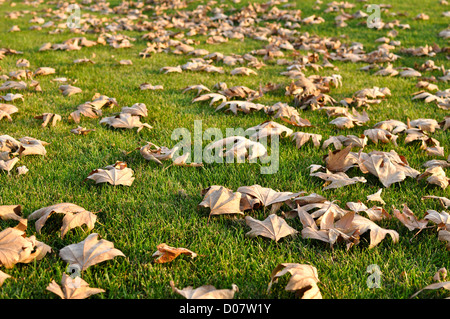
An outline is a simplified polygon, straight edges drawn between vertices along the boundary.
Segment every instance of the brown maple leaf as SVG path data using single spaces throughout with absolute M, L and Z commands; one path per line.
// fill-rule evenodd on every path
M 97 184 L 100 183 L 108 183 L 112 185 L 120 185 L 131 186 L 134 180 L 133 173 L 134 173 L 132 169 L 127 167 L 127 163 L 119 161 L 113 165 L 109 165 L 105 167 L 94 170 L 88 175 L 86 179 L 94 180 Z
M 185 248 L 177 248 L 166 245 L 168 244 L 162 243 L 157 246 L 157 251 L 151 256 L 154 257 L 158 257 L 153 261 L 156 263 L 165 263 L 170 262 L 182 254 L 189 256 L 193 258 L 197 257 L 197 254 L 190 250 Z
M 104 239 L 98 240 L 98 233 L 92 233 L 84 240 L 76 244 L 73 244 L 66 246 L 60 250 L 59 255 L 62 259 L 69 263 L 69 266 L 73 267 L 77 267 L 82 271 L 86 270 L 87 268 L 91 266 L 107 260 L 110 260 L 117 256 L 126 256 L 121 251 L 115 248 L 113 243 Z
M 275 214 L 270 214 L 264 221 L 260 221 L 248 216 L 245 217 L 246 224 L 253 229 L 245 235 L 251 237 L 261 236 L 269 238 L 277 242 L 280 239 L 289 235 L 294 235 L 298 233 L 298 231 L 288 225 L 285 220 L 279 217 Z
M 186 287 L 182 289 L 176 288 L 174 282 L 170 280 L 170 284 L 172 291 L 181 295 L 187 299 L 233 299 L 235 292 L 239 291 L 237 285 L 233 284 L 231 289 L 217 289 L 211 285 L 207 285 L 196 288 L 195 289 L 191 286 Z
M 231 190 L 222 186 L 211 186 L 205 193 L 202 201 L 199 205 L 199 207 L 205 207 L 210 208 L 210 212 L 209 217 L 214 215 L 231 214 L 238 214 L 243 215 L 243 213 L 240 209 L 240 201 L 242 196 L 240 192 L 234 192 Z
M 304 299 L 323 299 L 319 287 L 316 285 L 321 281 L 319 281 L 317 269 L 311 265 L 294 263 L 281 263 L 272 271 L 271 278 L 267 291 L 268 294 L 273 284 L 277 282 L 280 277 L 290 272 L 291 276 L 284 290 L 295 292 L 295 296 Z
M 87 298 L 92 295 L 105 292 L 105 290 L 97 288 L 93 288 L 89 287 L 89 284 L 79 277 L 72 278 L 66 274 L 62 274 L 61 285 L 60 287 L 54 280 L 45 288 L 49 291 L 54 293 L 63 299 L 83 299 Z

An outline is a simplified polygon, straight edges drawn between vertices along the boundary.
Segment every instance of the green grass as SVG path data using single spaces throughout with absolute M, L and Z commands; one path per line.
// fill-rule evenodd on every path
M 9 0 L 0 5 L 0 46 L 23 51 L 23 55 L 6 57 L 0 61 L 2 75 L 16 69 L 15 63 L 18 58 L 29 59 L 32 71 L 41 65 L 56 68 L 56 75 L 39 77 L 43 92 L 24 92 L 25 101 L 14 103 L 21 111 L 13 116 L 13 122 L 0 121 L 0 132 L 17 138 L 29 136 L 49 142 L 46 156 L 27 156 L 18 162 L 31 170 L 25 175 L 0 173 L 0 205 L 22 204 L 25 216 L 40 208 L 62 202 L 71 202 L 98 213 L 98 222 L 92 231 L 115 244 L 125 255 L 89 268 L 81 276 L 92 286 L 107 290 L 90 298 L 183 298 L 171 292 L 169 281 L 174 280 L 178 287 L 212 284 L 217 288 L 230 288 L 233 282 L 240 288 L 235 298 L 294 298 L 293 294 L 284 290 L 287 279 L 283 278 L 266 294 L 271 272 L 280 262 L 309 263 L 318 269 L 323 298 L 408 298 L 415 292 L 432 282 L 432 277 L 439 268 L 450 266 L 449 255 L 444 242 L 438 241 L 436 229 L 426 229 L 416 236 L 395 219 L 380 222 L 380 226 L 396 230 L 401 239 L 395 245 L 389 237 L 370 250 L 366 234 L 359 244 L 347 251 L 344 244 L 331 249 L 326 243 L 300 237 L 283 239 L 277 243 L 265 238 L 248 238 L 244 235 L 249 230 L 242 218 L 229 216 L 212 217 L 208 223 L 208 211 L 196 207 L 202 201 L 201 190 L 212 185 L 222 185 L 235 190 L 239 187 L 256 184 L 282 191 L 318 193 L 330 200 L 337 200 L 343 208 L 348 201 L 363 201 L 382 186 L 377 179 L 367 175 L 368 182 L 322 192 L 322 180 L 309 176 L 309 164 L 322 164 L 325 151 L 308 144 L 298 150 L 290 139 L 281 140 L 279 171 L 271 175 L 260 174 L 260 164 L 208 164 L 203 168 L 170 167 L 166 170 L 142 158 L 138 152 L 125 153 L 150 142 L 170 147 L 177 143 L 170 138 L 174 128 L 185 127 L 192 131 L 194 120 L 202 120 L 203 128 L 216 127 L 221 129 L 254 126 L 270 118 L 262 112 L 234 115 L 216 111 L 206 103 L 191 103 L 193 93 L 182 94 L 180 90 L 188 85 L 203 84 L 210 88 L 220 80 L 231 85 L 244 85 L 256 89 L 260 84 L 277 83 L 287 86 L 291 81 L 279 74 L 286 69 L 269 61 L 267 67 L 258 70 L 258 76 L 242 77 L 228 75 L 232 67 L 224 66 L 226 74 L 209 74 L 190 72 L 178 74 L 160 74 L 159 68 L 186 63 L 190 57 L 161 53 L 142 60 L 138 53 L 147 46 L 139 32 L 122 32 L 136 38 L 133 48 L 115 50 L 108 46 L 98 46 L 70 52 L 53 51 L 37 52 L 44 42 L 58 43 L 79 35 L 66 32 L 50 36 L 47 29 L 29 30 L 31 15 L 27 14 L 16 20 L 2 18 L 9 11 L 35 10 L 40 17 L 43 8 L 55 8 L 46 3 L 36 8 L 20 3 L 11 8 Z M 370 122 L 365 126 L 347 130 L 338 130 L 330 125 L 326 113 L 309 111 L 302 112 L 316 127 L 293 130 L 320 133 L 326 138 L 333 135 L 359 134 L 379 121 L 391 118 L 401 120 L 423 118 L 443 119 L 448 113 L 434 105 L 411 100 L 411 94 L 417 90 L 414 79 L 376 77 L 359 70 L 365 63 L 333 62 L 340 70 L 307 71 L 307 75 L 318 73 L 322 75 L 342 74 L 344 84 L 330 93 L 337 101 L 367 87 L 390 87 L 393 96 L 369 109 Z M 55 215 L 49 219 L 40 234 L 35 234 L 34 222 L 30 222 L 26 233 L 51 246 L 54 252 L 38 262 L 17 265 L 11 270 L 1 269 L 12 276 L 0 289 L 0 298 L 59 298 L 45 289 L 53 279 L 59 283 L 67 265 L 57 254 L 62 247 L 85 239 L 87 233 L 79 228 L 71 230 L 62 240 L 59 236 L 60 219 Z M 97 92 L 117 99 L 120 107 L 145 102 L 150 114 L 143 121 L 153 125 L 153 130 L 118 130 L 100 126 L 97 119 L 82 118 L 81 126 L 97 129 L 88 136 L 75 136 L 69 131 L 77 125 L 67 120 L 68 115 Z M 436 35 L 446 27 L 449 21 L 440 13 L 449 9 L 435 1 L 395 1 L 390 12 L 408 12 L 408 17 L 391 17 L 382 12 L 383 21 L 398 19 L 411 25 L 411 30 L 400 30 L 397 39 L 406 47 L 437 43 L 442 48 L 449 43 Z M 409 178 L 382 190 L 386 210 L 392 214 L 392 204 L 399 208 L 404 202 L 421 218 L 428 209 L 442 210 L 437 202 L 420 200 L 425 195 L 449 196 L 449 191 Z M 313 0 L 297 2 L 303 17 L 318 13 L 327 20 L 322 24 L 302 27 L 299 31 L 322 36 L 348 35 L 344 42 L 362 42 L 367 53 L 376 48 L 375 39 L 386 35 L 389 30 L 376 30 L 357 25 L 357 21 L 349 21 L 346 28 L 334 28 L 334 13 L 312 10 Z M 118 160 L 126 161 L 134 171 L 136 179 L 131 187 L 103 185 L 84 180 L 91 170 L 111 164 Z M 405 145 L 401 136 L 398 147 L 369 143 L 365 151 L 393 149 L 406 157 L 412 167 L 423 171 L 422 163 L 430 159 L 417 145 Z M 219 52 L 244 54 L 267 44 L 254 40 L 236 41 L 213 45 L 205 44 L 205 36 L 194 36 L 201 43 L 195 47 Z M 151 256 L 161 242 L 177 247 L 187 247 L 202 256 L 192 259 L 182 256 L 167 264 L 153 264 Z M 50 81 L 56 77 L 75 78 L 83 93 L 64 98 L 58 90 L 59 84 Z M 371 264 L 378 264 L 382 272 L 381 289 L 368 289 L 366 268 Z M 63 116 L 63 120 L 54 127 L 41 128 L 41 122 L 32 118 L 45 112 L 53 112 Z M 256 102 L 270 105 L 280 101 L 292 103 L 282 89 L 268 94 Z M 393 66 L 412 66 L 423 63 L 428 57 L 402 56 Z M 440 141 L 448 156 L 449 132 L 437 131 L 433 136 Z M 145 82 L 164 85 L 164 91 L 139 91 L 139 85 Z M 449 295 L 444 291 L 422 292 L 418 297 L 441 298 Z M 72 60 L 85 57 L 92 58 L 96 65 L 74 65 Z M 444 54 L 439 54 L 432 60 L 448 69 L 450 65 Z M 247 213 L 256 218 L 264 219 L 270 210 L 260 210 Z M 423 11 L 431 17 L 429 21 L 417 21 L 412 18 Z M 132 59 L 133 66 L 117 66 L 119 59 Z M 299 219 L 286 220 L 292 227 L 301 230 Z M 15 24 L 23 30 L 17 34 L 6 32 Z M 9 221 L 0 221 L 0 229 L 16 225 Z M 104 116 L 118 112 L 120 108 L 104 109 Z M 356 2 L 356 8 L 346 12 L 353 13 L 364 4 Z M 351 176 L 362 175 L 356 169 L 349 172 Z M 244 7 L 250 1 L 243 1 L 234 7 Z M 194 1 L 188 8 L 192 9 L 202 2 Z M 86 34 L 87 39 L 96 39 L 97 34 Z M 424 74 L 440 76 L 438 70 Z M 446 83 L 438 82 L 440 89 L 446 89 Z

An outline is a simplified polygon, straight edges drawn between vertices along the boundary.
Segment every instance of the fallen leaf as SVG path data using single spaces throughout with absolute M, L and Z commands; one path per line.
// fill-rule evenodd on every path
M 158 257 L 153 261 L 156 263 L 165 263 L 170 262 L 176 258 L 181 254 L 183 254 L 189 256 L 193 258 L 197 257 L 197 254 L 190 250 L 185 248 L 177 248 L 166 245 L 168 244 L 162 243 L 157 246 L 157 251 L 151 256 L 154 257 Z
M 98 233 L 92 233 L 84 240 L 76 244 L 73 244 L 66 246 L 60 250 L 59 255 L 63 260 L 69 263 L 69 266 L 78 267 L 82 271 L 86 270 L 87 268 L 91 266 L 107 260 L 110 260 L 117 256 L 126 256 L 121 251 L 115 248 L 113 243 L 104 239 L 98 240 Z
M 239 214 L 243 215 L 243 213 L 240 209 L 240 205 L 241 193 L 235 192 L 222 186 L 211 186 L 205 194 L 203 200 L 198 206 L 206 208 L 210 208 L 210 217 L 215 215 L 230 214 Z
M 0 219 L 5 220 L 15 220 L 26 225 L 26 221 L 22 216 L 22 209 L 20 205 L 0 205 Z
M 14 228 L 7 228 L 0 232 L 0 265 L 3 265 L 7 269 L 11 268 L 18 263 L 28 263 L 34 260 L 41 260 L 51 249 L 49 246 L 36 240 L 34 236 L 29 237 L 25 237 L 24 224 L 20 224 Z
M 248 216 L 245 217 L 246 224 L 253 229 L 247 233 L 246 232 L 246 236 L 253 237 L 260 236 L 267 237 L 277 242 L 278 240 L 289 235 L 294 235 L 298 233 L 298 231 L 288 225 L 285 220 L 281 218 L 274 214 L 270 214 L 264 221 L 260 221 Z
M 121 113 L 128 113 L 134 116 L 147 117 L 148 115 L 148 111 L 146 105 L 143 103 L 136 103 L 129 107 L 124 107 L 121 109 Z
M 4 282 L 7 278 L 11 278 L 11 276 L 1 271 L 0 272 L 0 287 L 2 286 Z
M 411 231 L 417 229 L 421 230 L 427 226 L 428 221 L 423 219 L 422 220 L 418 220 L 414 213 L 410 210 L 406 204 L 403 204 L 403 211 L 401 212 L 393 206 L 393 213 L 395 217 Z
M 80 93 L 83 91 L 79 88 L 74 86 L 68 85 L 61 85 L 59 88 L 59 89 L 64 96 L 69 96 Z
M 46 127 L 48 123 L 52 120 L 52 126 L 56 126 L 57 121 L 61 121 L 61 119 L 62 119 L 60 115 L 51 113 L 43 113 L 42 115 L 33 117 L 36 119 L 41 119 L 43 120 L 42 127 Z
M 91 132 L 96 130 L 94 129 L 88 129 L 84 127 L 78 126 L 79 127 L 70 130 L 71 133 L 78 135 L 86 135 Z
M 367 200 L 370 201 L 377 201 L 383 203 L 381 204 L 385 204 L 385 201 L 381 198 L 381 194 L 382 190 L 381 188 L 375 193 L 367 196 Z
M 30 214 L 27 218 L 29 220 L 33 220 L 37 219 L 35 226 L 37 233 L 40 233 L 42 228 L 53 213 L 60 214 L 64 214 L 63 221 L 62 219 L 63 224 L 61 228 L 61 238 L 63 238 L 67 232 L 67 231 L 76 227 L 81 227 L 82 225 L 86 225 L 88 231 L 92 230 L 96 221 L 97 217 L 93 212 L 88 211 L 81 207 L 75 204 L 71 203 L 61 203 L 39 209 Z
M 323 299 L 319 287 L 316 285 L 321 281 L 319 281 L 317 269 L 310 265 L 294 263 L 281 263 L 272 271 L 271 278 L 267 291 L 268 294 L 273 284 L 277 282 L 280 277 L 290 272 L 291 276 L 284 290 L 295 292 L 295 296 L 304 299 Z
M 194 289 L 193 287 L 189 286 L 180 290 L 180 289 L 176 288 L 174 282 L 170 280 L 170 284 L 172 291 L 181 295 L 187 299 L 233 299 L 235 292 L 239 291 L 238 287 L 234 284 L 232 284 L 232 289 L 217 289 L 211 285 L 207 285 L 199 287 Z
M 85 299 L 92 295 L 105 292 L 105 290 L 97 288 L 93 288 L 89 287 L 89 284 L 79 277 L 72 278 L 66 274 L 62 274 L 61 285 L 60 287 L 54 280 L 46 287 L 46 291 L 47 290 L 54 293 L 63 299 Z
M 100 120 L 100 124 L 106 124 L 115 128 L 121 128 L 132 129 L 136 127 L 138 128 L 137 132 L 141 131 L 144 127 L 151 129 L 153 128 L 152 126 L 147 123 L 142 123 L 139 116 L 135 116 L 131 114 L 127 113 L 120 113 L 119 115 L 110 117 L 106 117 Z
M 87 179 L 93 180 L 97 183 L 108 183 L 112 185 L 122 185 L 131 186 L 135 178 L 133 175 L 134 171 L 130 168 L 128 168 L 126 163 L 118 161 L 113 165 L 109 165 L 103 168 L 100 168 L 93 171 L 87 176 Z

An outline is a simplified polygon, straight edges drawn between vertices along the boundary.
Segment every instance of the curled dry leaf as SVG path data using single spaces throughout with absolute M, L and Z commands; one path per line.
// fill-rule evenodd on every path
M 37 76 L 46 75 L 55 74 L 56 72 L 57 71 L 53 68 L 49 67 L 39 67 L 38 70 L 37 68 L 33 74 L 33 76 Z
M 6 104 L 0 103 L 0 120 L 4 117 L 5 117 L 10 121 L 12 121 L 11 115 L 18 112 L 20 110 L 15 106 L 10 104 Z
M 46 155 L 46 151 L 45 146 L 49 144 L 49 143 L 30 137 L 24 137 L 20 139 L 19 138 L 20 143 L 20 147 L 18 151 L 20 157 L 26 156 L 29 155 Z
M 348 249 L 359 242 L 359 234 L 356 229 L 349 227 L 349 222 L 352 222 L 355 214 L 354 212 L 350 212 L 344 215 L 343 219 L 337 223 L 334 223 L 335 215 L 331 203 L 321 217 L 320 228 L 317 226 L 313 216 L 303 209 L 299 208 L 297 209 L 300 220 L 303 226 L 303 228 L 301 232 L 302 238 L 309 238 L 318 240 L 329 243 L 331 247 L 338 241 L 345 241 Z
M 163 165 L 161 161 L 167 160 L 172 158 L 174 154 L 179 148 L 176 146 L 174 148 L 170 149 L 164 146 L 160 147 L 150 142 L 149 141 L 146 145 L 140 148 L 140 153 L 144 158 L 144 159 L 153 161 L 159 164 L 159 165 Z
M 450 214 L 444 211 L 440 213 L 434 210 L 427 210 L 424 220 L 428 220 L 433 222 L 438 225 L 438 230 L 443 229 L 450 230 Z
M 107 260 L 110 260 L 117 256 L 126 256 L 121 251 L 115 248 L 113 243 L 104 239 L 98 240 L 98 233 L 92 233 L 84 240 L 76 244 L 72 244 L 65 247 L 60 250 L 59 255 L 63 260 L 69 263 L 69 266 L 75 267 L 79 267 L 80 271 L 84 271 L 91 266 Z
M 379 141 L 383 143 L 387 143 L 392 142 L 396 147 L 397 145 L 396 141 L 398 137 L 399 136 L 390 133 L 389 131 L 377 128 L 373 128 L 375 129 L 369 129 L 364 131 L 364 135 L 366 136 L 377 145 Z
M 54 293 L 63 299 L 85 299 L 92 295 L 105 292 L 105 290 L 97 288 L 91 288 L 88 283 L 79 277 L 72 278 L 66 274 L 62 274 L 61 285 L 60 287 L 54 280 L 45 288 L 49 291 Z
M 221 94 L 217 93 L 207 93 L 195 98 L 195 99 L 192 100 L 193 104 L 194 102 L 205 101 L 211 99 L 210 104 L 210 106 L 217 102 L 226 102 L 227 98 L 227 97 Z
M 339 172 L 335 173 L 329 171 L 329 170 L 325 169 L 325 172 L 316 172 L 310 173 L 310 176 L 318 177 L 326 181 L 323 190 L 333 189 L 334 188 L 338 188 L 354 184 L 359 182 L 364 183 L 368 181 L 363 177 L 356 176 L 351 178 L 343 172 Z
M 97 109 L 93 106 L 88 103 L 86 103 L 78 106 L 76 111 L 72 112 L 69 116 L 69 118 L 73 120 L 75 123 L 79 123 L 82 115 L 91 118 L 97 118 L 102 115 L 102 111 Z
M 155 85 L 155 86 L 149 83 L 142 83 L 139 88 L 141 89 L 139 90 L 163 90 L 163 86 L 161 85 Z
M 148 115 L 148 111 L 146 105 L 143 103 L 136 103 L 129 107 L 124 107 L 121 109 L 121 113 L 128 113 L 134 116 L 147 117 Z
M 421 118 L 419 119 L 413 120 L 408 123 L 410 127 L 419 129 L 426 132 L 434 133 L 436 129 L 440 129 L 440 126 L 438 122 L 434 119 L 427 119 Z
M 246 200 L 250 200 L 253 204 L 250 209 L 256 209 L 262 206 L 267 207 L 272 205 L 271 213 L 274 213 L 285 203 L 292 206 L 292 200 L 302 194 L 303 192 L 294 193 L 290 192 L 279 192 L 274 190 L 270 188 L 261 187 L 260 185 L 254 185 L 250 186 L 242 186 L 237 189 L 237 192 L 242 193 Z
M 39 209 L 30 214 L 27 219 L 29 220 L 33 220 L 37 219 L 35 226 L 37 232 L 40 233 L 40 231 L 52 214 L 64 214 L 63 221 L 62 219 L 63 224 L 61 228 L 61 238 L 63 238 L 68 231 L 76 227 L 81 227 L 82 225 L 86 225 L 88 231 L 93 229 L 96 221 L 97 217 L 93 212 L 88 211 L 81 207 L 75 204 L 71 203 L 61 203 Z
M 414 213 L 410 210 L 406 204 L 403 204 L 403 211 L 401 212 L 393 206 L 393 213 L 395 217 L 411 231 L 418 229 L 420 230 L 426 227 L 428 223 L 428 220 L 422 219 L 423 220 L 418 220 Z
M 190 162 L 190 152 L 187 152 L 173 159 L 171 166 L 172 165 L 176 166 L 191 167 L 203 167 L 203 163 L 200 163 Z
M 158 71 L 161 73 L 167 74 L 168 73 L 182 73 L 182 69 L 181 66 L 172 67 L 170 66 L 165 66 L 167 67 L 163 67 Z
M 29 263 L 35 260 L 40 260 L 48 253 L 52 251 L 50 246 L 36 240 L 35 236 L 27 237 L 25 233 L 26 224 L 20 224 L 14 228 L 7 228 L 0 232 L 0 265 L 1 265 L 8 269 L 13 267 L 16 263 Z
M 230 111 L 234 113 L 235 115 L 239 111 L 241 111 L 247 114 L 248 114 L 254 110 L 257 111 L 262 109 L 265 107 L 263 104 L 259 104 L 246 101 L 227 101 L 229 102 L 224 102 L 219 105 L 216 109 L 216 111 L 218 111 L 226 106 L 230 107 L 226 110 L 226 112 Z
M 320 146 L 322 138 L 322 135 L 303 132 L 296 132 L 292 134 L 292 138 L 296 143 L 296 147 L 299 149 L 310 140 L 313 142 L 314 147 L 318 148 Z
M 442 281 L 445 280 L 447 274 L 447 270 L 444 268 L 442 268 L 438 270 L 438 272 L 434 275 L 433 279 L 438 282 L 429 285 L 421 289 L 415 293 L 410 297 L 410 299 L 415 297 L 424 290 L 432 290 L 441 289 L 443 288 L 447 290 L 450 290 L 450 281 Z M 441 274 L 443 278 L 441 282 Z
M 383 204 L 385 204 L 385 201 L 381 198 L 381 194 L 382 190 L 381 188 L 375 193 L 367 196 L 367 200 L 370 201 L 377 201 Z
M 398 242 L 399 236 L 396 231 L 382 228 L 371 220 L 359 215 L 352 211 L 347 213 L 341 217 L 336 216 L 335 212 L 331 208 L 331 204 L 330 207 L 320 218 L 320 228 L 319 230 L 312 216 L 303 209 L 298 209 L 298 214 L 304 227 L 302 230 L 302 237 L 316 239 L 330 243 L 331 246 L 339 240 L 345 241 L 348 249 L 359 242 L 360 236 L 370 230 L 370 243 L 369 248 L 372 248 L 379 244 L 389 233 L 394 243 Z
M 270 214 L 264 221 L 260 221 L 248 216 L 245 217 L 246 224 L 253 229 L 247 233 L 246 232 L 246 236 L 251 237 L 261 236 L 269 238 L 277 242 L 280 239 L 289 235 L 294 235 L 298 233 L 298 231 L 288 225 L 285 220 L 279 217 L 275 214 Z
M 431 196 L 425 196 L 421 198 L 422 200 L 425 199 L 435 199 L 439 200 L 439 201 L 444 208 L 450 208 L 450 199 L 446 198 L 447 197 Z
M 306 119 L 301 118 L 300 115 L 297 110 L 293 107 L 289 106 L 286 104 L 282 104 L 278 109 L 277 113 L 275 114 L 274 118 L 279 118 L 285 122 L 295 126 L 298 127 L 310 127 L 312 126 L 310 121 Z
M 74 64 L 89 63 L 94 64 L 96 63 L 92 60 L 87 58 L 79 58 L 81 59 L 77 59 L 73 61 Z
M 211 143 L 205 147 L 205 152 L 211 156 L 213 155 L 212 152 L 215 152 L 215 156 L 217 156 L 221 158 L 225 157 L 227 161 L 236 158 L 239 163 L 247 158 L 250 161 L 267 155 L 267 150 L 264 145 L 259 142 L 253 141 L 242 136 L 231 136 Z
M 88 129 L 84 127 L 78 126 L 79 127 L 70 130 L 71 133 L 78 135 L 86 135 L 91 132 L 96 130 L 94 129 Z
M 165 263 L 170 262 L 176 258 L 181 254 L 183 254 L 189 256 L 193 258 L 197 257 L 197 254 L 190 250 L 185 248 L 177 248 L 166 245 L 168 244 L 162 243 L 157 246 L 157 251 L 151 256 L 157 258 L 153 261 L 156 263 Z
M 379 178 L 380 182 L 386 187 L 388 187 L 394 183 L 402 181 L 408 177 L 416 178 L 421 173 L 410 167 L 404 157 L 398 155 L 393 149 L 389 152 L 373 151 L 368 154 L 363 152 L 358 153 L 358 163 L 359 167 L 364 174 L 369 172 Z
M 7 278 L 11 278 L 11 276 L 1 271 L 0 272 L 0 287 L 2 286 L 4 282 Z
M 193 85 L 186 87 L 182 90 L 182 94 L 183 93 L 193 90 L 196 90 L 197 92 L 197 96 L 204 91 L 209 92 L 210 92 L 210 89 L 205 86 L 201 84 L 197 85 Z
M 137 132 L 141 131 L 144 127 L 151 129 L 153 128 L 152 126 L 147 123 L 142 123 L 139 116 L 135 116 L 129 113 L 120 113 L 119 115 L 110 117 L 106 117 L 101 120 L 100 119 L 100 124 L 106 124 L 115 128 L 121 128 L 132 129 L 136 127 L 138 128 Z
M 4 170 L 8 172 L 8 175 L 11 170 L 12 170 L 19 160 L 18 156 L 9 160 L 0 160 L 0 170 Z
M 351 156 L 350 152 L 353 147 L 353 144 L 350 144 L 341 150 L 329 151 L 328 155 L 325 158 L 326 168 L 332 172 L 345 172 L 356 165 L 358 164 L 354 156 Z
M 81 91 L 83 90 L 79 88 L 74 86 L 68 85 L 61 85 L 59 88 L 59 89 L 64 96 L 69 96 L 83 92 Z
M 258 73 L 253 70 L 250 69 L 245 67 L 240 67 L 236 68 L 231 71 L 231 75 L 244 75 L 248 76 L 252 74 L 257 75 Z
M 134 171 L 130 168 L 128 168 L 126 163 L 118 161 L 113 165 L 109 165 L 104 168 L 100 168 L 93 171 L 86 178 L 93 180 L 97 183 L 108 183 L 112 185 L 122 185 L 131 186 L 135 178 L 133 175 Z
M 241 193 L 233 191 L 222 186 L 210 186 L 207 190 L 202 201 L 198 206 L 201 207 L 210 208 L 210 215 L 208 216 L 227 214 L 239 214 L 244 215 L 240 208 Z
M 20 205 L 0 205 L 0 219 L 5 220 L 15 220 L 24 225 L 25 226 L 27 225 L 27 221 L 22 216 L 22 209 Z
M 43 113 L 42 115 L 33 117 L 36 119 L 41 119 L 43 120 L 42 127 L 46 127 L 50 121 L 51 119 L 52 123 L 52 126 L 56 126 L 57 121 L 61 121 L 61 119 L 62 119 L 60 115 L 51 113 Z
M 326 149 L 328 146 L 332 144 L 336 150 L 342 150 L 344 147 L 351 146 L 351 148 L 364 148 L 367 144 L 368 139 L 366 136 L 360 137 L 353 135 L 348 135 L 346 136 L 340 135 L 338 136 L 331 136 L 326 140 L 323 142 L 322 149 Z
M 251 139 L 252 138 L 260 139 L 270 137 L 277 135 L 282 137 L 284 136 L 286 137 L 292 135 L 293 130 L 283 125 L 273 121 L 268 120 L 256 126 L 251 127 L 247 129 L 244 133 L 249 135 Z
M 0 87 L 0 93 L 1 91 L 16 90 L 24 90 L 27 88 L 27 84 L 25 82 L 21 81 L 17 82 L 18 81 L 7 81 L 3 83 L 2 84 Z
M 273 284 L 277 282 L 280 277 L 290 272 L 291 276 L 284 290 L 295 292 L 295 296 L 304 299 L 323 299 L 319 288 L 317 284 L 319 281 L 317 269 L 311 265 L 294 263 L 280 263 L 272 272 L 271 279 L 268 285 L 267 294 L 269 292 Z
M 233 299 L 235 293 L 239 291 L 237 285 L 233 284 L 231 289 L 217 289 L 211 285 L 207 285 L 199 287 L 194 289 L 193 287 L 189 286 L 185 288 L 181 289 L 176 288 L 174 282 L 170 280 L 170 284 L 172 291 L 179 294 L 187 299 Z
M 5 101 L 9 101 L 9 102 L 17 100 L 21 100 L 24 101 L 24 98 L 22 94 L 16 93 L 17 94 L 10 93 L 5 94 L 7 95 L 1 96 L 0 97 L 0 98 L 4 100 Z
M 450 179 L 448 178 L 447 177 L 445 172 L 441 166 L 434 166 L 426 169 L 426 171 L 418 176 L 416 180 L 421 180 L 426 177 L 426 181 L 430 184 L 434 184 L 439 186 L 444 189 L 446 189 L 450 183 Z

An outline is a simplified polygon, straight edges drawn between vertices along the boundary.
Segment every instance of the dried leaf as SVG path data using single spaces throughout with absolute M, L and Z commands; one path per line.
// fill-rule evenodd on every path
M 100 168 L 93 171 L 86 178 L 93 180 L 97 183 L 108 183 L 112 185 L 122 185 L 131 186 L 134 180 L 133 173 L 134 173 L 132 169 L 127 167 L 127 163 L 118 161 L 113 165 L 106 166 L 105 168 Z
M 381 204 L 385 204 L 385 201 L 381 198 L 381 194 L 382 190 L 381 188 L 375 193 L 367 196 L 367 200 L 370 201 L 377 201 L 383 203 Z
M 68 85 L 61 85 L 59 88 L 59 89 L 64 96 L 70 96 L 74 94 L 80 93 L 83 91 L 79 88 L 74 86 Z
M 170 262 L 176 258 L 181 254 L 183 254 L 189 256 L 193 258 L 197 257 L 197 254 L 190 250 L 185 248 L 177 248 L 166 245 L 168 244 L 162 243 L 157 246 L 157 251 L 151 256 L 154 257 L 158 257 L 153 261 L 156 263 L 165 263 Z
M 2 286 L 4 282 L 7 278 L 11 278 L 11 276 L 1 271 L 0 272 L 0 287 Z
M 43 120 L 42 127 L 46 127 L 48 123 L 52 120 L 52 126 L 56 126 L 57 121 L 61 121 L 61 119 L 62 119 L 60 115 L 51 113 L 43 113 L 42 115 L 33 117 L 36 119 L 41 119 Z
M 203 199 L 199 206 L 202 207 L 210 208 L 210 215 L 208 216 L 227 214 L 239 214 L 243 215 L 240 209 L 240 205 L 241 193 L 233 191 L 222 186 L 212 186 L 205 194 Z
M 76 244 L 72 244 L 65 247 L 60 250 L 59 255 L 63 260 L 69 263 L 69 266 L 76 266 L 82 271 L 86 270 L 87 268 L 91 266 L 107 260 L 110 260 L 117 256 L 126 256 L 121 251 L 115 248 L 113 243 L 104 239 L 98 240 L 98 233 L 92 233 L 84 240 Z
M 88 231 L 93 229 L 97 216 L 92 212 L 88 211 L 81 207 L 75 204 L 71 203 L 61 203 L 39 209 L 30 214 L 27 219 L 29 220 L 33 220 L 37 219 L 35 226 L 37 232 L 40 233 L 41 230 L 50 216 L 55 213 L 58 214 L 64 214 L 63 223 L 61 230 L 61 238 L 64 237 L 68 230 L 85 225 L 87 226 Z
M 246 224 L 253 229 L 245 235 L 251 237 L 261 236 L 269 238 L 277 242 L 280 239 L 289 235 L 294 235 L 298 233 L 298 231 L 288 225 L 285 220 L 281 218 L 274 214 L 270 214 L 264 221 L 260 221 L 248 216 L 245 217 Z
M 105 292 L 105 290 L 97 288 L 93 288 L 89 287 L 89 284 L 79 277 L 73 278 L 63 273 L 61 281 L 61 288 L 54 280 L 47 286 L 47 290 L 56 294 L 63 299 L 85 299 L 92 295 Z
M 273 284 L 277 282 L 280 277 L 288 273 L 292 274 L 284 290 L 295 292 L 296 297 L 300 297 L 302 299 L 323 299 L 320 290 L 317 285 L 319 281 L 317 270 L 316 268 L 310 265 L 293 263 L 281 263 L 272 272 L 270 281 L 268 286 L 267 293 L 269 292 Z
M 239 291 L 238 287 L 234 284 L 232 284 L 232 289 L 217 289 L 213 286 L 209 285 L 202 286 L 195 289 L 189 286 L 180 290 L 180 289 L 176 288 L 174 282 L 170 280 L 170 284 L 172 291 L 181 295 L 187 299 L 233 299 L 235 292 Z
M 403 204 L 403 211 L 401 212 L 393 206 L 393 213 L 396 218 L 402 223 L 411 231 L 417 229 L 421 230 L 427 226 L 428 221 L 423 219 L 422 220 L 418 220 L 414 213 L 410 210 L 406 204 Z
M 100 119 L 100 124 L 106 124 L 111 126 L 115 128 L 121 128 L 132 129 L 136 127 L 138 128 L 137 132 L 141 131 L 144 127 L 148 127 L 146 128 L 152 129 L 153 127 L 147 123 L 142 123 L 139 116 L 133 116 L 132 114 L 126 113 L 120 113 L 119 115 L 110 117 L 106 117 L 101 120 Z

